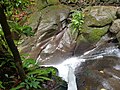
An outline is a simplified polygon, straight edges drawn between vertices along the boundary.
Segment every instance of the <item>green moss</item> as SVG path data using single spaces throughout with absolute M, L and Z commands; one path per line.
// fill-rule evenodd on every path
M 89 33 L 85 35 L 85 37 L 88 41 L 93 43 L 98 41 L 108 30 L 109 26 L 106 26 L 102 28 L 90 28 L 89 32 L 88 30 Z
M 59 2 L 59 0 L 47 0 L 48 4 L 58 4 Z

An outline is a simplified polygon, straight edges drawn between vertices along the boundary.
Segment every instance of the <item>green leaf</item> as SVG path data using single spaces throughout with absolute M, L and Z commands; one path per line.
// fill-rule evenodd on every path
M 38 76 L 37 78 L 40 78 L 44 80 L 52 81 L 52 79 L 42 76 Z
M 20 90 L 20 88 L 24 87 L 20 85 L 16 86 L 18 87 L 12 88 L 9 90 Z

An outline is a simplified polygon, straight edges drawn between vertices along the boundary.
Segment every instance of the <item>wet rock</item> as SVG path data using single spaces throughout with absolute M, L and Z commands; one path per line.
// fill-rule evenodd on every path
M 110 24 L 116 17 L 117 8 L 113 6 L 94 6 L 92 7 L 88 7 L 84 9 L 85 19 L 85 23 L 89 26 L 104 26 Z
M 119 32 L 120 30 L 120 19 L 118 19 L 113 22 L 111 27 L 110 28 L 110 32 L 115 33 L 115 34 Z
M 119 87 L 120 80 L 119 82 L 120 74 L 120 68 L 118 68 L 120 65 L 120 58 L 116 57 L 108 56 L 98 59 L 90 60 L 88 60 L 79 67 L 76 69 L 76 73 L 78 88 L 78 90 L 99 90 L 103 89 L 108 90 L 119 90 L 120 86 Z
M 47 62 L 48 64 L 50 59 L 52 61 L 54 62 L 55 59 L 56 61 L 62 58 L 64 58 L 65 54 L 67 57 L 71 52 L 71 48 L 72 50 L 74 46 L 74 40 L 73 42 L 72 38 L 70 34 L 70 31 L 66 25 L 66 19 L 68 16 L 71 9 L 67 6 L 63 5 L 53 5 L 55 6 L 50 6 L 42 10 L 41 9 L 41 13 L 39 12 L 35 12 L 28 21 L 29 25 L 32 26 L 33 30 L 35 31 L 35 35 L 32 37 L 28 37 L 19 48 L 21 49 L 21 53 L 28 53 L 30 54 L 30 58 L 38 59 L 38 61 L 42 60 Z M 41 19 L 39 18 L 40 16 L 41 18 Z M 69 51 L 70 53 L 68 53 Z M 42 21 L 39 21 L 40 20 Z

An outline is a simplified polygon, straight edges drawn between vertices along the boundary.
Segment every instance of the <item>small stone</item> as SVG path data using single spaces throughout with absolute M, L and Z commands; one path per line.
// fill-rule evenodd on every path
M 102 90 L 107 90 L 105 88 L 101 88 L 103 89 L 99 89 Z
M 100 71 L 100 73 L 104 73 L 104 71 Z

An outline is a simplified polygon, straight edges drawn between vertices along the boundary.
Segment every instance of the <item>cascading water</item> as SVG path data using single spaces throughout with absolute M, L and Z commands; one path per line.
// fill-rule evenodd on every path
M 59 76 L 63 78 L 68 84 L 68 90 L 77 90 L 76 78 L 74 72 L 76 68 L 77 67 L 81 65 L 81 63 L 86 61 L 87 60 L 92 60 L 100 58 L 103 58 L 105 56 L 113 56 L 120 57 L 120 51 L 116 45 L 115 47 L 115 45 L 102 48 L 99 48 L 100 44 L 101 46 L 101 41 L 99 42 L 95 45 L 99 45 L 97 47 L 91 50 L 86 52 L 82 55 L 78 57 L 72 57 L 65 60 L 61 63 L 56 65 L 43 65 L 46 66 L 52 66 L 57 68 L 59 72 Z M 102 82 L 102 83 L 105 88 L 111 88 L 107 82 L 105 81 Z M 120 69 L 120 66 L 114 66 L 114 68 Z M 106 37 L 102 38 L 102 42 L 103 40 L 104 42 L 103 38 L 104 39 L 106 40 L 107 37 Z M 113 76 L 116 78 L 119 78 L 115 76 Z
M 95 48 L 92 50 L 85 52 L 82 56 L 78 57 L 72 57 L 65 60 L 63 60 L 65 61 L 57 65 L 44 65 L 47 66 L 52 66 L 57 68 L 59 72 L 59 76 L 63 78 L 67 83 L 68 81 L 68 90 L 77 90 L 76 78 L 74 72 L 76 67 L 80 66 L 81 63 L 87 61 L 85 60 L 92 59 L 103 58 L 105 56 L 115 56 L 120 57 L 120 50 L 116 47 L 118 46 L 110 46 L 112 47 L 108 47 L 104 49 L 100 50 L 95 50 L 98 48 Z M 106 87 L 107 84 L 104 82 L 103 81 L 103 85 Z M 118 66 L 115 66 L 115 68 L 118 68 Z

